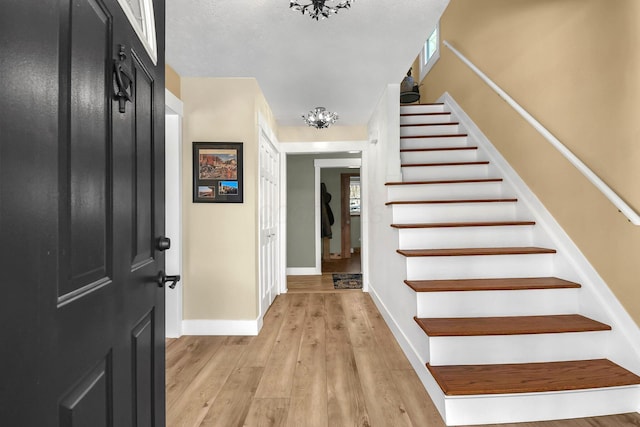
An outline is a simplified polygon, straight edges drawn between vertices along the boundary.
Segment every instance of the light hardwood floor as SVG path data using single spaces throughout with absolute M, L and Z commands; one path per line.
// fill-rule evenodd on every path
M 368 294 L 353 290 L 333 291 L 329 273 L 316 278 L 315 289 L 308 292 L 310 278 L 293 279 L 289 281 L 290 292 L 277 297 L 265 317 L 263 329 L 257 337 L 187 336 L 167 342 L 166 362 L 167 427 L 303 426 L 336 427 L 360 426 L 383 427 L 443 427 L 444 423 Z M 640 426 L 640 415 L 635 414 L 574 420 L 501 425 L 515 427 L 620 427 Z

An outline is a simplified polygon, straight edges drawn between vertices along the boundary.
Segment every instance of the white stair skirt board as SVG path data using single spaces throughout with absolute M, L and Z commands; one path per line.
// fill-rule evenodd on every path
M 387 186 L 388 201 L 427 200 L 475 199 L 491 199 L 507 197 L 514 197 L 513 194 L 506 194 L 502 181 L 491 181 L 489 182 L 468 182 L 437 184 L 394 185 Z
M 592 332 L 495 336 L 449 337 L 429 337 L 429 345 L 430 353 L 427 359 L 432 366 L 443 365 L 492 364 L 542 362 L 599 359 L 604 358 L 610 333 L 606 331 Z
M 443 419 L 445 419 L 445 397 L 436 381 L 426 367 L 427 360 L 421 357 L 420 355 L 428 354 L 428 340 L 424 339 L 425 335 L 421 328 L 412 320 L 408 323 L 409 327 L 402 327 L 393 316 L 376 291 L 374 287 L 370 286 L 369 291 L 373 301 L 389 327 L 420 380 L 424 386 Z
M 526 393 L 520 394 L 490 395 L 455 397 L 445 397 L 445 421 L 448 426 L 523 422 L 600 416 L 604 415 L 637 412 L 640 399 L 640 387 L 619 387 L 561 392 L 553 392 L 533 394 Z
M 532 226 L 488 226 L 484 227 L 462 227 L 440 228 L 399 229 L 399 249 L 422 249 L 426 247 L 433 248 L 468 248 L 491 247 L 517 247 L 532 246 Z
M 446 135 L 455 134 L 459 132 L 459 127 L 457 123 L 448 123 L 444 124 L 433 124 L 425 126 L 418 125 L 408 126 L 404 126 L 400 128 L 400 137 L 413 136 L 436 135 Z
M 466 222 L 475 221 L 504 221 L 515 220 L 517 210 L 515 202 L 480 202 L 476 203 L 464 203 L 422 204 L 392 205 L 393 223 L 402 224 L 411 224 L 433 222 L 457 222 L 462 221 Z
M 407 182 L 422 181 L 445 180 L 478 179 L 488 178 L 488 164 L 470 164 L 472 165 L 434 166 L 420 166 L 402 167 L 402 171 L 403 181 Z
M 417 317 L 425 318 L 434 317 L 440 318 L 457 317 L 531 316 L 536 315 L 571 314 L 579 313 L 579 288 L 567 288 L 565 289 L 513 290 L 497 291 L 468 291 L 446 292 L 416 292 L 417 302 Z
M 400 138 L 400 149 L 418 149 L 431 148 L 454 147 L 464 147 L 469 146 L 467 136 L 448 136 L 446 137 L 433 137 L 411 138 Z

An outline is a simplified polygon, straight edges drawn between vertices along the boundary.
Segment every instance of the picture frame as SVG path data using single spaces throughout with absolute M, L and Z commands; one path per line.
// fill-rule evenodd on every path
M 243 143 L 233 142 L 193 142 L 193 203 L 243 203 Z

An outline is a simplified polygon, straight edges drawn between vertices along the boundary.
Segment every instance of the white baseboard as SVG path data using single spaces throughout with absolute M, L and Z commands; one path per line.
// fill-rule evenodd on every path
M 293 276 L 298 275 L 320 275 L 323 273 L 314 267 L 306 267 L 300 268 L 294 267 L 292 268 L 287 268 L 286 270 L 286 274 L 289 275 Z
M 220 336 L 253 336 L 258 335 L 262 325 L 262 318 L 252 320 L 183 320 L 182 325 L 182 335 Z

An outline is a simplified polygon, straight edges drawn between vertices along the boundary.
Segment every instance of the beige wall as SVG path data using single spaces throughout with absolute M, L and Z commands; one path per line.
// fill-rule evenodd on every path
M 303 126 L 282 126 L 278 128 L 278 138 L 280 142 L 304 142 L 327 141 L 362 141 L 368 139 L 367 126 L 343 126 L 335 125 L 325 129 L 316 129 L 305 125 Z
M 241 79 L 181 78 L 181 93 L 184 104 L 183 179 L 184 209 L 183 213 L 185 290 L 184 295 L 184 319 L 199 319 L 252 320 L 258 317 L 258 260 L 257 255 L 258 239 L 257 204 L 258 192 L 258 137 L 257 118 L 258 110 L 273 125 L 272 115 L 256 80 L 247 78 Z M 244 204 L 231 203 L 216 204 L 206 203 L 192 203 L 192 145 L 193 141 L 230 142 L 243 142 L 244 166 Z
M 640 2 L 636 0 L 452 0 L 441 21 L 441 40 L 448 40 L 545 126 L 637 211 L 640 211 L 640 54 Z M 423 82 L 421 102 L 432 102 L 446 91 L 451 94 L 513 166 L 547 207 L 594 266 L 635 320 L 640 325 L 640 227 L 631 225 L 589 182 L 449 51 L 441 45 L 441 58 Z
M 181 98 L 181 78 L 173 68 L 169 65 L 165 63 L 165 87 L 171 92 L 178 98 Z

